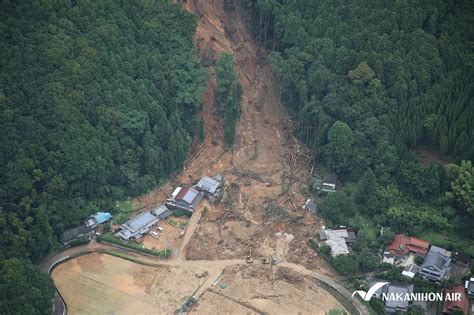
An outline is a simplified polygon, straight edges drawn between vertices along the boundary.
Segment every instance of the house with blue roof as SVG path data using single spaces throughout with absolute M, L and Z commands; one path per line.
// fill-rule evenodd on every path
M 106 212 L 97 212 L 97 213 L 91 216 L 95 221 L 97 225 L 99 225 L 104 223 L 108 221 L 112 218 L 112 215 L 110 213 Z
M 85 226 L 91 228 L 102 224 L 110 220 L 111 220 L 112 216 L 110 213 L 106 212 L 98 212 L 95 214 L 91 215 L 89 219 L 84 222 Z

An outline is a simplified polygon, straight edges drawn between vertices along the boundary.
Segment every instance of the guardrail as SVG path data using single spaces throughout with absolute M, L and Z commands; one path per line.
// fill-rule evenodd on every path
M 360 313 L 358 309 L 354 306 L 352 301 L 350 301 L 342 294 L 337 290 L 330 285 L 323 281 L 318 279 L 315 279 L 316 283 L 321 287 L 330 293 L 351 315 L 360 315 Z
M 62 315 L 67 315 L 68 311 L 68 309 L 63 297 L 57 288 L 55 288 L 55 295 L 54 299 L 59 298 L 59 300 L 63 306 Z M 69 260 L 70 258 L 70 256 L 66 256 L 53 262 L 49 267 L 47 272 L 49 273 L 47 274 L 51 274 L 52 270 L 60 264 L 65 261 Z

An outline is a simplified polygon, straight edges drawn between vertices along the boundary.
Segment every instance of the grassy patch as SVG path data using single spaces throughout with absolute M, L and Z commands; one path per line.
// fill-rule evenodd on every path
M 127 200 L 116 202 L 116 208 L 118 212 L 123 213 L 128 213 L 134 211 L 132 204 L 131 199 L 127 199 Z
M 122 224 L 128 220 L 129 214 L 135 211 L 141 207 L 140 203 L 134 207 L 130 198 L 126 199 L 128 200 L 118 201 L 116 203 L 116 212 L 113 216 L 113 221 L 118 224 Z
M 87 244 L 90 242 L 90 238 L 87 236 L 80 236 L 71 242 L 70 245 L 71 247 L 78 246 L 82 245 Z
M 168 219 L 167 222 L 168 224 L 174 227 L 178 227 L 178 223 L 175 221 L 171 219 Z
M 458 236 L 454 234 L 446 234 L 441 231 L 426 231 L 419 234 L 418 237 L 428 240 L 432 244 L 457 251 L 465 252 L 469 254 L 470 256 L 474 256 L 474 241 L 470 240 L 462 239 Z
M 193 213 L 189 211 L 187 211 L 180 209 L 175 209 L 174 211 L 173 209 L 172 216 L 177 217 L 185 216 L 187 217 L 191 217 Z
M 134 242 L 126 243 L 112 235 L 113 234 L 105 234 L 97 237 L 97 240 L 100 242 L 104 241 L 110 243 L 118 245 L 151 255 L 162 257 L 168 257 L 171 253 L 170 249 L 165 249 L 161 251 L 158 251 L 146 248 L 142 245 Z

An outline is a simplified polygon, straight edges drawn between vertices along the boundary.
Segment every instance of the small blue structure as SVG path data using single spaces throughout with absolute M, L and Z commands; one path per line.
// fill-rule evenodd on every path
M 110 213 L 106 212 L 98 212 L 90 217 L 94 219 L 96 225 L 99 225 L 108 221 L 112 218 L 112 215 Z

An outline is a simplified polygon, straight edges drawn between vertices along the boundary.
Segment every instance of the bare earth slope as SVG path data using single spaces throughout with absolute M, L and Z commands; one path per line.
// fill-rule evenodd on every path
M 210 64 L 208 88 L 203 97 L 203 109 L 200 115 L 205 119 L 206 138 L 186 164 L 184 170 L 167 184 L 135 200 L 148 209 L 165 200 L 177 184 L 192 184 L 204 175 L 224 174 L 226 190 L 222 202 L 205 213 L 200 208 L 191 218 L 181 244 L 171 260 L 163 260 L 131 253 L 93 242 L 87 245 L 67 250 L 45 262 L 42 268 L 47 270 L 55 260 L 82 252 L 113 251 L 132 256 L 146 266 L 106 255 L 94 253 L 66 262 L 53 271 L 53 278 L 72 314 L 85 313 L 170 313 L 180 308 L 189 296 L 194 294 L 198 300 L 189 311 L 205 314 L 214 313 L 234 314 L 265 313 L 323 314 L 332 307 L 343 308 L 334 297 L 317 285 L 315 278 L 342 292 L 345 302 L 350 301 L 350 293 L 335 281 L 338 277 L 327 264 L 308 247 L 307 240 L 314 236 L 321 223 L 316 216 L 305 213 L 301 207 L 304 201 L 301 189 L 306 186 L 312 167 L 309 151 L 295 139 L 292 133 L 293 124 L 279 99 L 280 93 L 278 82 L 265 59 L 265 53 L 253 39 L 244 21 L 245 15 L 238 6 L 233 12 L 224 12 L 223 0 L 186 0 L 183 7 L 199 17 L 197 30 L 194 39 L 198 55 L 204 63 Z M 236 68 L 243 87 L 242 111 L 234 150 L 226 150 L 223 144 L 222 121 L 214 112 L 215 78 L 213 63 L 221 52 L 232 52 L 237 62 Z M 277 258 L 279 263 L 275 266 L 261 264 L 259 258 L 270 255 Z M 247 265 L 244 259 L 248 254 L 255 258 L 256 264 Z M 356 307 L 363 315 L 367 311 L 357 302 Z

